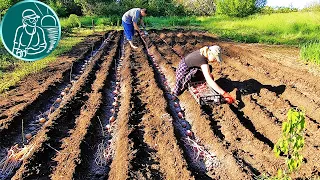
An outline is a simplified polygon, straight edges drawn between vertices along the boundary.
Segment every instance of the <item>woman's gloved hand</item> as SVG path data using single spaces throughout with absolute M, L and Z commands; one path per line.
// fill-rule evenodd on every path
M 235 102 L 234 98 L 228 93 L 226 92 L 225 91 L 223 95 L 222 95 L 229 105 L 230 104 L 231 104 Z

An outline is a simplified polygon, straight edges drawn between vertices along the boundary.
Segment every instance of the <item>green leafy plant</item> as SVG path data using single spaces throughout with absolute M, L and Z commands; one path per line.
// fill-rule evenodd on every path
M 291 180 L 290 174 L 298 169 L 301 165 L 303 161 L 303 157 L 300 152 L 304 146 L 304 140 L 305 118 L 305 112 L 299 109 L 291 108 L 288 112 L 287 117 L 287 121 L 282 123 L 282 136 L 274 147 L 274 151 L 276 156 L 278 157 L 282 154 L 286 156 L 286 160 L 285 162 L 287 166 L 287 171 L 279 169 L 277 175 L 273 177 L 264 174 L 254 178 L 260 180 Z
M 68 19 L 68 21 L 72 27 L 77 27 L 81 28 L 81 23 L 78 16 L 74 14 L 71 14 Z
M 303 111 L 296 109 L 290 109 L 288 113 L 288 117 L 287 122 L 284 122 L 282 126 L 282 136 L 281 138 L 275 146 L 274 149 L 276 156 L 278 156 L 282 153 L 287 156 L 286 163 L 290 173 L 298 169 L 301 165 L 303 158 L 303 156 L 299 153 L 302 149 L 304 146 L 304 137 L 303 135 L 305 127 L 305 114 Z
M 282 152 L 286 156 L 286 160 L 285 162 L 287 166 L 287 171 L 278 170 L 278 175 L 272 179 L 276 179 L 287 180 L 292 179 L 287 175 L 297 170 L 301 165 L 303 161 L 303 157 L 300 153 L 304 146 L 304 140 L 305 118 L 305 112 L 301 110 L 293 108 L 289 110 L 288 115 L 287 122 L 283 122 L 282 127 L 282 136 L 274 147 L 274 152 L 278 158 Z

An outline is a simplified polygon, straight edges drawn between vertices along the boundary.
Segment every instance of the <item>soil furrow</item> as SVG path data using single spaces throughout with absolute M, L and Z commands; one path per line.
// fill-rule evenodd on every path
M 246 45 L 240 44 L 240 45 L 232 43 L 228 43 L 225 47 L 223 43 L 222 47 L 227 50 L 229 56 L 242 64 L 245 64 L 248 68 L 253 69 L 263 74 L 267 77 L 281 82 L 282 83 L 292 87 L 295 90 L 302 93 L 313 101 L 313 103 L 320 102 L 320 92 L 316 90 L 320 89 L 320 85 L 317 82 L 319 78 L 308 73 L 304 71 L 297 71 L 296 68 L 286 66 L 271 59 L 264 57 L 258 54 L 265 54 L 265 51 L 262 50 L 258 51 L 257 50 L 253 51 L 251 50 L 252 46 L 250 45 Z M 288 53 L 288 58 L 292 57 L 292 55 Z M 247 52 L 245 53 L 237 53 L 239 52 Z M 306 73 L 308 74 L 306 77 Z
M 162 91 L 160 85 L 159 87 L 160 81 L 159 71 L 158 73 L 147 55 L 147 49 L 138 49 L 138 54 L 142 53 L 141 58 L 137 58 L 136 60 L 141 66 L 141 71 L 138 76 L 141 80 L 142 78 L 141 85 L 143 88 L 143 92 L 140 98 L 145 102 L 149 102 L 145 105 L 149 112 L 144 117 L 143 123 L 145 127 L 145 134 L 144 136 L 146 141 L 156 152 L 160 165 L 160 169 L 164 175 L 164 179 L 192 179 L 190 171 L 187 170 L 187 164 L 183 157 L 177 141 L 174 137 L 177 136 L 176 130 L 173 124 L 173 117 L 168 114 L 167 110 L 169 107 L 168 103 L 165 98 L 165 92 Z M 167 155 L 170 151 L 170 156 Z
M 296 106 L 303 107 L 306 109 L 306 114 L 315 120 L 320 117 L 319 105 L 314 102 L 312 98 L 309 98 L 304 94 L 291 87 L 290 83 L 285 83 L 285 89 L 282 93 L 281 91 L 279 96 L 287 100 L 292 104 Z M 246 75 L 250 77 L 254 77 L 256 81 L 257 81 L 263 84 L 272 84 L 273 86 L 277 86 L 284 85 L 276 79 L 271 79 L 266 76 L 262 73 L 239 62 L 233 57 L 231 57 L 230 56 L 230 60 L 227 60 L 225 65 L 227 65 L 236 69 L 241 73 Z M 227 48 L 226 47 L 226 51 L 232 51 Z M 229 59 L 229 57 L 224 57 L 228 59 Z
M 311 177 L 314 169 L 319 169 L 319 165 L 318 163 L 320 159 L 318 155 L 312 152 L 319 150 L 316 146 L 320 144 L 318 139 L 315 137 L 319 137 L 319 130 L 312 131 L 312 126 L 310 129 L 310 123 L 306 123 L 305 140 L 305 145 L 301 153 L 304 157 L 303 164 L 300 170 L 304 172 L 302 173 L 304 174 L 298 173 L 291 177 L 297 178 L 306 177 Z M 259 124 L 261 131 L 269 137 L 273 139 L 275 144 L 281 136 L 281 126 L 277 124 L 273 121 L 273 118 L 279 119 L 274 116 L 271 117 L 257 105 L 256 100 L 251 96 L 244 99 L 246 106 L 243 110 L 248 115 L 255 118 L 255 124 Z M 283 120 L 287 119 L 284 115 Z M 283 161 L 285 160 L 281 158 Z
M 227 144 L 229 149 L 235 156 L 240 158 L 252 167 L 252 169 L 257 169 L 252 172 L 256 175 L 261 175 L 255 173 L 269 172 L 270 174 L 274 174 L 280 166 L 282 162 L 274 157 L 273 151 L 273 144 L 271 147 L 265 142 L 260 140 L 255 133 L 252 133 L 252 131 L 247 129 L 247 126 L 252 126 L 253 130 L 256 132 L 262 129 L 256 129 L 250 119 L 246 117 L 239 117 L 237 108 L 233 106 L 228 107 L 227 104 L 219 107 L 215 107 L 212 112 L 217 112 L 213 115 L 213 119 L 219 120 L 221 128 L 221 133 L 225 135 L 225 144 Z M 242 122 L 241 118 L 246 118 L 246 121 Z M 258 132 L 260 134 L 265 138 L 265 136 Z M 268 141 L 272 143 L 269 139 Z M 240 112 L 241 114 L 244 112 Z M 263 159 L 263 161 L 260 160 Z
M 58 154 L 54 159 L 57 163 L 57 165 L 51 176 L 51 179 L 73 179 L 73 175 L 75 172 L 76 165 L 80 162 L 80 146 L 83 142 L 86 135 L 88 133 L 88 129 L 92 122 L 91 122 L 101 105 L 102 99 L 102 95 L 101 91 L 105 84 L 109 69 L 115 55 L 117 51 L 120 37 L 120 33 L 117 33 L 117 36 L 114 41 L 116 45 L 114 46 L 111 45 L 110 52 L 106 53 L 109 57 L 107 58 L 103 57 L 103 62 L 100 69 L 96 74 L 96 79 L 92 85 L 92 92 L 87 96 L 89 97 L 85 104 L 81 109 L 79 116 L 75 121 L 76 123 L 71 135 L 61 140 L 62 141 L 61 150 Z M 67 169 L 64 167 L 68 167 Z
M 234 179 L 245 178 L 243 179 L 249 178 L 245 173 L 243 168 L 239 167 L 236 160 L 233 155 L 228 152 L 225 145 L 220 142 L 218 136 L 214 135 L 211 129 L 210 121 L 209 121 L 203 116 L 198 116 L 203 113 L 199 105 L 195 102 L 189 100 L 194 98 L 188 93 L 183 93 L 179 98 L 181 105 L 185 110 L 186 114 L 186 119 L 191 120 L 190 125 L 192 126 L 192 130 L 195 134 L 202 142 L 206 143 L 206 147 L 216 154 L 218 158 L 221 162 L 221 166 L 215 170 L 216 176 L 221 178 L 225 178 L 230 177 L 228 178 Z M 159 53 L 158 54 L 154 46 L 151 50 L 158 61 L 159 65 L 162 66 L 165 71 L 164 73 L 168 77 L 168 81 L 171 87 L 174 87 L 175 79 L 175 73 L 166 62 L 168 62 L 161 57 Z M 172 59 L 172 62 L 179 60 L 177 59 Z M 165 53 L 170 53 L 169 51 Z
M 286 113 L 291 107 L 288 103 L 277 96 L 275 92 L 270 91 L 267 89 L 261 89 L 259 94 L 254 93 L 250 95 L 243 96 L 243 95 L 239 98 L 243 104 L 242 111 L 251 119 L 253 123 L 257 128 L 257 130 L 261 132 L 267 137 L 275 144 L 281 136 L 281 122 L 286 120 Z M 312 123 L 307 123 L 305 140 L 306 144 L 304 148 L 302 153 L 305 158 L 304 163 L 301 169 L 304 173 L 304 177 L 310 177 L 313 169 L 319 166 L 317 160 L 319 159 L 317 155 L 310 152 L 317 151 L 317 149 L 314 145 L 320 144 L 316 137 L 319 134 L 318 129 L 316 125 Z M 244 78 L 240 73 L 236 73 L 237 77 L 232 78 Z M 298 174 L 292 177 L 301 177 L 301 174 Z M 262 102 L 265 106 L 258 104 L 258 102 Z M 276 112 L 280 112 L 279 107 L 281 107 L 281 114 Z M 312 162 L 312 165 L 307 165 Z M 236 88 L 237 84 L 234 84 Z M 271 151 L 270 154 L 274 154 Z M 310 163 L 309 160 L 313 160 Z M 269 158 L 273 158 L 272 156 Z
M 129 138 L 130 130 L 129 126 L 130 106 L 132 95 L 133 90 L 131 85 L 133 80 L 132 79 L 130 70 L 131 68 L 130 62 L 131 50 L 128 44 L 125 47 L 123 63 L 123 67 L 121 69 L 121 78 L 120 82 L 121 86 L 120 91 L 121 96 L 120 101 L 121 106 L 120 106 L 118 114 L 117 123 L 116 129 L 114 131 L 116 132 L 116 136 L 114 140 L 114 157 L 110 166 L 109 179 L 120 179 L 118 180 L 128 179 L 129 169 L 129 163 L 132 158 L 130 149 L 132 149 L 132 143 L 130 143 Z
M 56 164 L 52 159 L 58 152 L 61 144 L 60 140 L 65 137 L 68 136 L 75 125 L 75 120 L 77 115 L 79 115 L 81 108 L 84 104 L 84 103 L 88 98 L 88 94 L 91 90 L 91 85 L 95 78 L 95 72 L 99 69 L 101 62 L 100 58 L 104 52 L 108 47 L 108 43 L 105 43 L 95 56 L 91 59 L 92 63 L 85 69 L 85 71 L 71 89 L 69 95 L 67 95 L 65 102 L 62 102 L 59 108 L 50 115 L 49 119 L 40 132 L 34 137 L 34 141 L 32 141 L 28 144 L 33 144 L 35 147 L 35 151 L 30 154 L 31 157 L 24 161 L 21 167 L 13 178 L 14 179 L 21 179 L 19 178 L 32 179 L 38 177 L 49 177 L 49 175 L 53 169 L 52 169 Z
M 145 126 L 143 121 L 149 116 L 149 110 L 145 108 L 147 103 L 141 99 L 144 92 L 143 90 L 142 81 L 139 76 L 142 70 L 141 66 L 137 59 L 141 58 L 141 53 L 134 52 L 136 53 L 131 54 L 131 76 L 133 77 L 132 84 L 133 89 L 132 93 L 131 102 L 131 113 L 129 117 L 129 125 L 132 129 L 129 135 L 129 139 L 133 144 L 133 157 L 130 162 L 129 178 L 138 179 L 162 179 L 163 175 L 160 171 L 160 169 L 157 155 L 156 154 L 156 150 L 146 142 L 145 136 L 146 132 Z
M 109 119 L 112 115 L 110 111 L 112 108 L 113 96 L 111 96 L 114 86 L 115 82 L 115 73 L 116 69 L 115 65 L 119 62 L 121 47 L 121 41 L 122 37 L 118 36 L 116 40 L 117 44 L 111 51 L 108 56 L 104 58 L 105 62 L 104 63 L 108 73 L 100 73 L 105 74 L 101 80 L 105 79 L 103 83 L 99 83 L 102 85 L 102 89 L 100 89 L 102 96 L 101 103 L 97 108 L 97 112 L 95 116 L 91 118 L 91 123 L 89 127 L 87 127 L 87 133 L 81 143 L 79 149 L 81 149 L 81 159 L 80 163 L 76 168 L 74 176 L 75 179 L 97 179 L 106 178 L 110 169 L 109 167 L 109 163 L 105 166 L 98 165 L 96 162 L 98 148 L 101 142 L 105 142 L 109 140 L 105 138 L 106 128 L 106 124 L 109 124 Z
M 279 92 L 275 89 L 279 89 L 280 86 L 263 85 L 259 82 L 252 79 L 246 80 L 246 79 L 250 78 L 231 68 L 225 67 L 229 78 L 227 79 L 223 78 L 217 79 L 218 83 L 222 86 L 226 86 L 226 84 L 233 84 L 231 89 L 238 88 L 241 92 L 241 88 L 245 87 L 245 89 L 251 89 L 251 91 L 246 91 L 245 93 L 250 96 L 242 95 L 238 90 L 237 100 L 240 100 L 239 106 L 244 109 L 247 113 L 245 113 L 253 118 L 251 119 L 257 119 L 255 124 L 257 124 L 260 126 L 276 125 L 278 128 L 282 126 L 279 124 L 287 119 L 286 115 L 289 109 L 293 107 L 287 100 L 285 100 L 278 96 Z M 316 137 L 319 132 L 317 132 L 319 128 L 319 124 L 311 118 L 306 117 L 308 124 L 306 129 L 306 133 L 310 134 L 314 134 Z M 269 133 L 274 143 L 277 138 L 272 137 L 273 132 L 264 131 L 267 133 Z M 314 138 L 311 141 L 316 144 L 319 144 L 318 139 Z M 263 118 L 258 116 L 263 113 L 264 114 Z M 256 115 L 249 115 L 250 114 L 258 114 Z M 232 77 L 233 80 L 228 79 Z M 264 119 L 264 121 L 258 119 Z M 280 130 L 278 134 L 280 135 Z
M 156 74 L 155 78 L 157 82 L 159 87 L 164 91 L 167 102 L 169 106 L 167 108 L 172 117 L 168 118 L 172 121 L 174 127 L 176 139 L 178 140 L 181 149 L 183 149 L 184 154 L 184 158 L 186 159 L 189 168 L 191 172 L 195 179 L 210 179 L 215 178 L 219 179 L 221 175 L 215 175 L 215 169 L 209 168 L 209 163 L 216 163 L 217 160 L 210 161 L 195 156 L 195 153 L 200 153 L 196 150 L 193 150 L 193 147 L 188 144 L 184 141 L 186 137 L 190 138 L 186 135 L 187 133 L 186 129 L 189 129 L 190 125 L 187 120 L 181 119 L 178 114 L 181 110 L 179 106 L 179 101 L 172 100 L 172 97 L 168 91 L 166 78 L 171 78 L 165 75 L 164 71 L 163 73 L 156 62 L 160 59 L 153 59 L 154 55 L 152 52 L 155 52 L 152 50 L 157 50 L 155 46 L 153 46 L 151 41 L 146 37 L 146 43 L 150 47 L 152 46 L 152 48 L 147 50 L 150 56 L 149 63 L 153 68 Z M 210 156 L 215 155 L 206 149 L 206 153 L 211 153 Z M 200 144 L 202 142 L 196 142 L 204 148 L 206 148 Z M 197 140 L 197 137 L 194 138 Z M 185 123 L 185 125 L 181 124 Z M 169 64 L 171 63 L 166 63 Z

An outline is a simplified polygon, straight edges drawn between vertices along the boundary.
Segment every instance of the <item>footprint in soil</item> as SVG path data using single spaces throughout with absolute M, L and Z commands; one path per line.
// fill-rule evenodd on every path
M 261 88 L 264 88 L 272 92 L 276 93 L 277 96 L 281 95 L 284 91 L 285 91 L 286 87 L 285 85 L 274 86 L 270 85 L 265 85 L 254 79 L 250 79 L 242 81 L 233 81 L 225 77 L 223 77 L 216 80 L 216 83 L 223 89 L 228 92 L 232 92 L 236 87 L 237 89 L 236 94 L 236 98 L 239 102 L 238 106 L 240 110 L 241 109 L 246 106 L 245 105 L 240 97 L 243 95 L 258 94 L 259 96 Z

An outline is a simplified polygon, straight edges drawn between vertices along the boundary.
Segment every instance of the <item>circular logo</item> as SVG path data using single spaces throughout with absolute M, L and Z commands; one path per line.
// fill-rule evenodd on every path
M 41 2 L 34 0 L 26 0 L 16 4 L 9 9 L 5 15 L 2 21 L 0 29 L 1 38 L 3 43 L 8 52 L 17 58 L 27 61 L 32 61 L 39 60 L 49 55 L 57 46 L 61 36 L 61 26 L 58 17 L 54 11 L 47 5 Z

